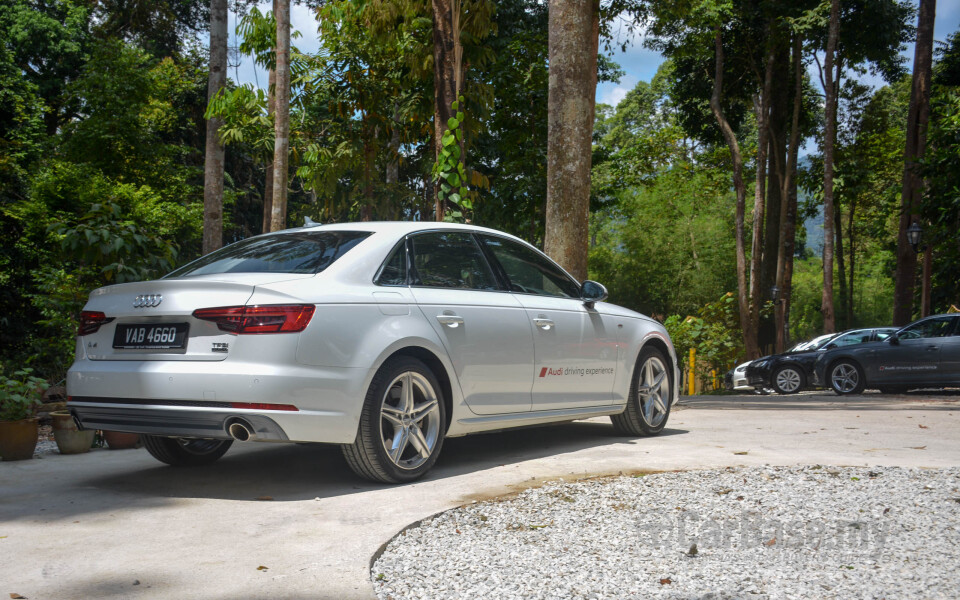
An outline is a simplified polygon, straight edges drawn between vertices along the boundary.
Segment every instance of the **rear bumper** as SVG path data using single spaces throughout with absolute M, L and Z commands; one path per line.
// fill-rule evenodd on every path
M 84 429 L 96 429 L 134 433 L 212 439 L 231 439 L 226 427 L 237 419 L 249 425 L 258 441 L 290 441 L 282 427 L 269 417 L 256 414 L 230 414 L 204 410 L 186 411 L 164 408 L 134 408 L 111 402 L 112 406 L 106 406 L 102 403 L 89 402 L 84 399 L 68 405 L 71 412 Z
M 369 369 L 266 365 L 240 362 L 106 361 L 79 360 L 71 367 L 67 379 L 68 407 L 85 428 L 173 436 L 230 439 L 225 430 L 231 419 L 243 419 L 251 425 L 259 440 L 276 441 L 319 442 L 345 444 L 354 442 L 364 397 L 363 392 Z M 295 406 L 297 411 L 277 411 L 232 408 L 232 402 L 284 404 Z

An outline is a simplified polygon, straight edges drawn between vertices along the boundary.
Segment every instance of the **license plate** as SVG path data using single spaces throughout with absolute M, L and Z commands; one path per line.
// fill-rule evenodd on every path
M 113 347 L 119 349 L 179 349 L 185 346 L 188 330 L 188 323 L 165 323 L 163 324 L 118 324 L 115 331 Z

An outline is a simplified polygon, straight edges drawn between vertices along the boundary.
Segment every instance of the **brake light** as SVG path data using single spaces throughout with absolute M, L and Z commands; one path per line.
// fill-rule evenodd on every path
M 309 323 L 315 311 L 315 305 L 262 305 L 260 306 L 240 306 L 197 309 L 193 313 L 193 317 L 216 323 L 220 330 L 238 334 L 290 333 L 303 331 Z
M 80 320 L 78 331 L 78 336 L 83 336 L 96 333 L 101 326 L 114 320 L 114 318 L 107 318 L 103 312 L 95 311 L 81 311 Z

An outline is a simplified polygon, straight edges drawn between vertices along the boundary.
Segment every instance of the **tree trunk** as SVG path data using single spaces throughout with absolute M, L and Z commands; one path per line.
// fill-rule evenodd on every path
M 854 327 L 855 303 L 855 288 L 854 284 L 855 280 L 855 211 L 856 205 L 855 198 L 851 198 L 851 202 L 848 212 L 848 234 L 849 246 L 848 276 L 846 313 L 846 322 L 848 327 Z
M 361 206 L 361 221 L 368 222 L 373 220 L 374 204 L 374 176 L 376 156 L 376 138 L 378 134 L 377 128 L 370 125 L 368 115 L 364 114 L 362 118 L 364 123 L 363 130 L 363 203 Z
M 847 280 L 843 242 L 842 211 L 841 205 L 835 202 L 834 207 L 834 217 L 835 250 L 834 255 L 839 286 L 838 295 L 840 309 L 839 320 L 835 311 L 835 322 L 839 321 L 838 329 L 842 331 L 852 325 L 848 323 L 843 320 L 848 303 Z
M 765 297 L 765 290 L 761 290 L 761 266 L 763 258 L 763 242 L 767 153 L 769 146 L 769 108 L 772 85 L 774 54 L 772 47 L 767 50 L 761 96 L 754 100 L 757 115 L 758 139 L 755 175 L 755 193 L 753 213 L 751 258 L 750 269 L 750 321 L 752 331 L 759 333 L 760 319 L 760 309 Z M 757 342 L 759 350 L 759 336 Z
M 434 89 L 434 153 L 435 162 L 442 148 L 442 137 L 450 117 L 454 115 L 451 106 L 456 99 L 456 78 L 453 15 L 452 0 L 432 0 L 433 20 Z M 437 194 L 440 186 L 434 186 L 435 220 L 442 221 L 444 216 L 444 207 Z
M 918 165 L 924 154 L 927 124 L 929 119 L 929 104 L 936 0 L 920 0 L 911 97 L 908 115 L 904 166 L 897 248 L 897 262 L 895 283 L 893 324 L 898 327 L 909 323 L 913 314 L 913 300 L 917 254 L 910 246 L 906 236 L 906 231 L 913 221 L 918 221 L 922 186 Z
M 267 163 L 265 170 L 265 181 L 263 207 L 263 213 L 262 232 L 267 233 L 271 231 L 272 217 L 273 177 L 274 165 L 272 157 Z M 268 77 L 268 117 L 275 114 L 276 102 L 275 88 L 276 82 L 276 73 L 275 69 L 270 69 Z M 273 7 L 276 8 L 276 0 Z
M 583 50 L 593 48 L 593 25 L 595 2 L 591 0 L 551 0 L 549 8 L 549 63 L 547 179 L 545 251 L 579 281 L 587 277 L 588 227 L 594 98 L 596 90 L 596 54 Z
M 278 231 L 286 228 L 289 140 L 290 72 L 289 68 L 290 52 L 290 0 L 278 0 L 276 13 L 277 29 L 275 101 L 275 134 L 273 188 L 272 196 L 271 231 Z
M 224 148 L 219 139 L 219 128 L 223 122 L 220 118 L 207 119 L 206 128 L 204 179 L 204 206 L 202 252 L 206 254 L 222 247 L 222 215 L 224 180 Z M 208 83 L 208 104 L 226 84 L 227 54 L 227 0 L 212 0 L 210 4 L 210 63 Z
M 730 151 L 733 164 L 733 180 L 736 196 L 736 214 L 735 221 L 738 292 L 738 305 L 745 350 L 747 359 L 759 358 L 759 349 L 757 343 L 756 330 L 751 327 L 748 292 L 746 275 L 745 238 L 744 230 L 746 189 L 743 177 L 743 169 L 742 154 L 735 133 L 726 118 L 721 105 L 724 58 L 720 29 L 718 25 L 715 36 L 715 48 L 716 58 L 714 83 L 710 103 L 711 110 L 719 126 Z
M 776 310 L 776 352 L 783 352 L 789 344 L 789 310 L 792 287 L 792 265 L 795 246 L 796 216 L 796 176 L 798 157 L 799 133 L 799 120 L 801 109 L 803 73 L 801 57 L 803 41 L 797 34 L 794 39 L 792 60 L 794 77 L 793 106 L 788 147 L 788 154 L 781 170 L 779 197 L 781 201 L 780 222 L 780 233 L 781 245 L 779 245 L 776 272 L 776 283 L 781 292 L 781 301 Z
M 784 204 L 782 197 L 784 171 L 786 166 L 787 143 L 790 131 L 790 107 L 791 87 L 784 84 L 772 86 L 769 108 L 768 139 L 769 138 L 764 238 L 761 268 L 761 290 L 768 292 L 773 285 L 778 285 L 778 263 L 782 246 L 781 217 Z M 772 42 L 775 46 L 774 81 L 789 81 L 791 70 L 789 39 L 784 38 L 780 30 L 775 30 Z M 758 332 L 760 348 L 776 348 L 777 319 L 775 315 L 761 316 Z
M 833 167 L 835 136 L 836 132 L 837 92 L 834 82 L 834 61 L 839 35 L 839 0 L 831 0 L 831 6 L 828 39 L 826 49 L 824 72 L 825 80 L 825 122 L 824 145 L 824 232 L 822 310 L 824 333 L 832 333 L 836 331 L 834 310 L 833 271 L 834 247 L 834 212 Z
M 390 139 L 388 145 L 388 154 L 385 175 L 385 183 L 389 186 L 398 183 L 399 177 L 399 160 L 400 138 L 400 125 L 399 106 L 395 102 L 394 107 L 393 117 L 391 121 Z

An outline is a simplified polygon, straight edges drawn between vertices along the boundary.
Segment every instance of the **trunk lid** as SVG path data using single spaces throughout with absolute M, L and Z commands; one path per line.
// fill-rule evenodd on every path
M 79 337 L 85 356 L 91 360 L 221 361 L 227 357 L 230 344 L 236 340 L 236 336 L 220 330 L 215 323 L 194 318 L 192 314 L 195 309 L 245 305 L 252 295 L 256 286 L 294 279 L 311 278 L 313 274 L 265 273 L 242 273 L 168 279 L 113 285 L 92 291 L 84 310 L 102 312 L 110 321 L 104 324 L 94 333 Z

